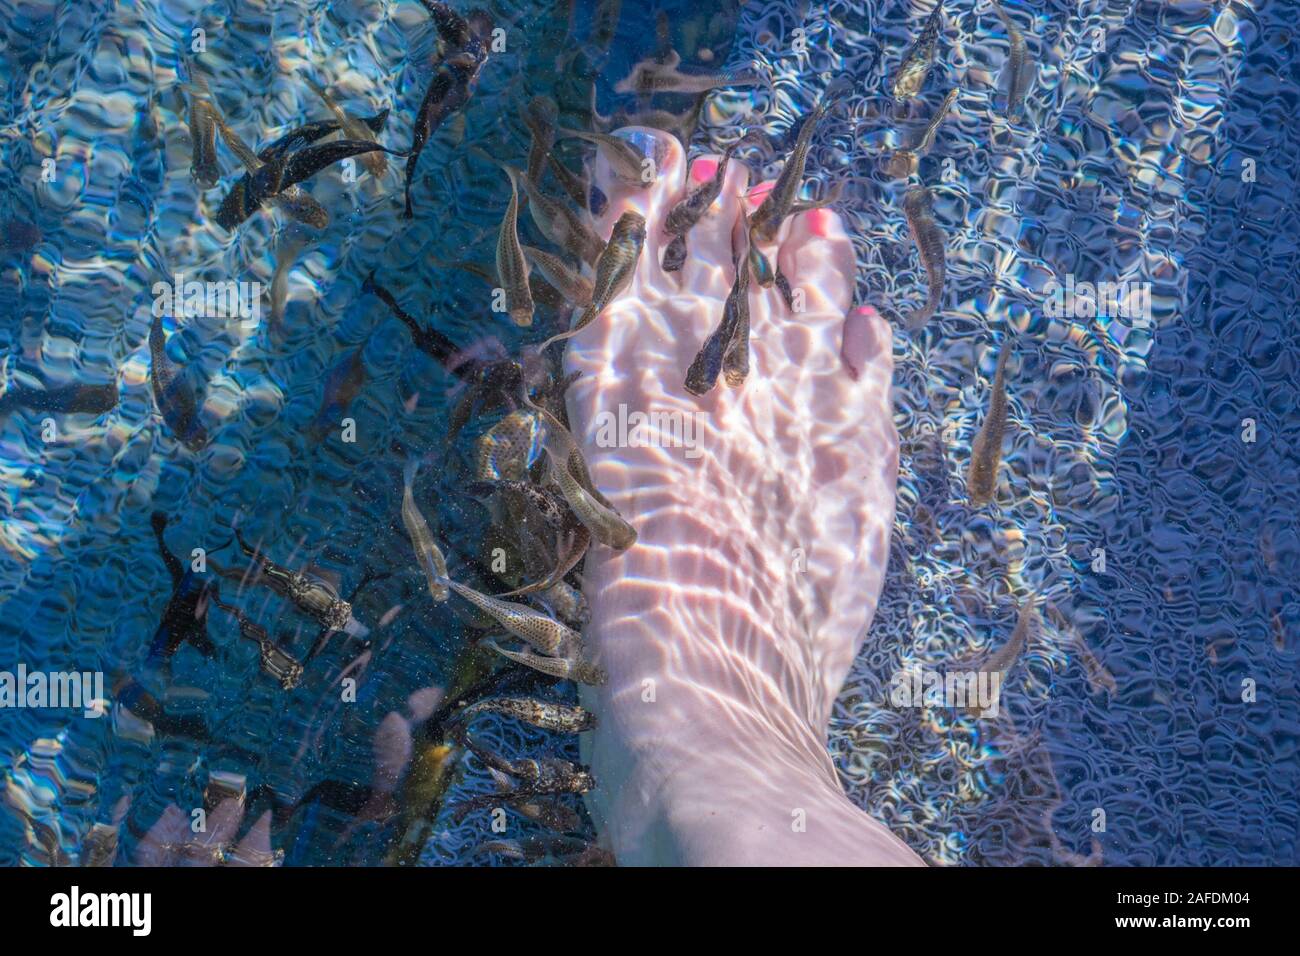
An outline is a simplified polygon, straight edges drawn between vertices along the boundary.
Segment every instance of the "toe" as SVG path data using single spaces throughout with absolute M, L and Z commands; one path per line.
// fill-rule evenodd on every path
M 687 236 L 688 256 L 680 277 L 680 291 L 685 295 L 725 300 L 735 279 L 735 272 L 732 261 L 732 243 L 733 229 L 738 218 L 743 195 L 748 185 L 749 171 L 743 164 L 734 160 L 729 162 L 722 189 L 712 208 L 705 214 Z M 700 158 L 693 166 L 690 188 L 697 186 L 701 178 L 708 179 L 716 170 L 717 158 Z M 706 336 L 718 316 L 704 323 L 703 331 Z M 692 331 L 698 335 L 701 330 L 697 328 Z
M 643 274 L 650 263 L 658 266 L 664 242 L 662 234 L 664 216 L 683 192 L 686 167 L 684 151 L 675 136 L 649 127 L 631 126 L 619 129 L 613 134 L 628 141 L 641 152 L 646 161 L 645 174 L 651 181 L 644 189 L 626 182 L 616 175 L 603 153 L 598 150 L 594 166 L 593 185 L 606 195 L 609 201 L 598 222 L 598 232 L 606 239 L 618 218 L 626 211 L 638 211 L 646 220 L 647 237 L 638 271 Z

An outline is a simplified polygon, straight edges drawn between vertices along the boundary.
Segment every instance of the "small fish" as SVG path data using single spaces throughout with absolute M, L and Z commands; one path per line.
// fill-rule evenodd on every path
M 959 95 L 959 88 L 953 87 L 935 114 L 917 136 L 913 137 L 907 146 L 891 153 L 884 163 L 884 169 L 887 174 L 895 178 L 905 178 L 915 173 L 918 167 L 919 157 L 929 150 L 932 144 L 934 135 Z
M 301 236 L 292 235 L 282 240 L 276 252 L 276 263 L 270 287 L 271 319 L 273 324 L 283 321 L 288 295 L 288 279 L 297 257 L 306 243 Z
M 775 271 L 774 280 L 774 285 L 778 290 L 785 304 L 787 309 L 793 311 L 794 307 L 794 294 L 788 279 L 779 268 Z
M 317 228 L 325 228 L 329 222 L 329 214 L 316 200 L 296 185 L 291 185 L 270 200 L 293 218 Z M 241 162 L 250 174 L 254 174 L 264 166 L 265 162 L 253 152 L 236 132 L 230 128 L 221 112 L 215 105 L 210 103 L 212 118 L 225 143 Z
M 1038 597 L 1036 593 L 1031 595 L 1021 603 L 1015 627 L 1007 641 L 976 668 L 977 673 L 997 675 L 996 692 L 1000 698 L 1002 688 L 1005 684 L 1007 673 L 1021 656 L 1031 637 L 1031 633 L 1038 619 L 1036 608 Z M 994 714 L 993 708 L 986 712 L 977 705 L 966 709 L 975 716 L 984 716 L 985 713 Z
M 348 114 L 336 104 L 327 91 L 309 78 L 305 78 L 306 83 L 338 119 L 343 139 L 376 142 L 374 134 L 365 122 Z M 370 174 L 376 178 L 382 178 L 387 171 L 388 165 L 383 153 L 368 153 L 360 157 L 362 163 Z
M 736 281 L 729 300 L 734 298 L 735 326 L 732 337 L 723 355 L 722 368 L 723 377 L 728 387 L 737 388 L 742 385 L 749 372 L 750 334 L 750 312 L 748 298 L 750 270 L 746 268 L 744 256 L 736 259 Z M 748 224 L 742 207 L 741 216 L 742 235 L 748 235 Z M 784 276 L 778 271 L 778 275 L 788 290 L 788 282 L 784 282 Z
M 972 505 L 978 506 L 992 501 L 996 489 L 997 475 L 1001 459 L 1003 438 L 1007 419 L 1007 405 L 1005 383 L 1005 367 L 1012 350 L 1009 340 L 1002 345 L 999 356 L 988 409 L 984 421 L 971 446 L 971 455 L 967 478 L 968 494 Z
M 689 253 L 686 236 L 683 234 L 674 236 L 665 248 L 661 263 L 661 267 L 664 272 L 678 272 L 683 268 Z
M 775 241 L 781 225 L 790 213 L 800 190 L 810 146 L 817 127 L 834 102 L 829 92 L 804 121 L 789 159 L 775 183 L 751 218 L 751 228 L 753 235 L 758 241 L 766 243 Z
M 549 656 L 567 657 L 581 648 L 581 638 L 579 634 L 560 622 L 526 605 L 494 598 L 447 578 L 442 578 L 443 582 L 464 599 L 494 619 L 512 634 L 524 641 L 540 652 Z
M 522 480 L 541 453 L 538 415 L 529 409 L 519 409 L 503 417 L 479 438 L 476 448 L 476 474 L 478 481 L 490 483 L 497 479 Z M 494 485 L 488 483 L 485 488 L 470 490 L 471 495 L 494 490 Z
M 673 207 L 665 218 L 664 227 L 665 235 L 683 236 L 691 230 L 707 212 L 720 194 L 729 162 L 739 144 L 730 144 L 725 149 L 713 176 L 690 192 L 687 197 Z
M 932 193 L 927 187 L 919 186 L 910 189 L 904 194 L 903 207 L 906 218 L 928 278 L 928 293 L 925 305 L 911 314 L 906 321 L 908 328 L 914 330 L 922 328 L 941 306 L 946 269 L 945 253 L 946 237 L 932 215 Z
M 165 337 L 161 316 L 154 315 L 149 337 L 151 361 L 151 380 L 156 404 L 164 420 L 174 435 L 193 451 L 198 451 L 207 444 L 208 435 L 199 417 L 199 406 L 195 392 L 165 352 Z
M 510 176 L 511 190 L 509 203 L 501 225 L 496 248 L 496 264 L 498 280 L 505 294 L 506 307 L 511 319 L 517 326 L 526 327 L 532 324 L 535 307 L 529 284 L 529 266 L 519 242 L 517 227 L 518 205 L 518 194 L 515 187 L 514 176 Z
M 555 342 L 567 339 L 576 334 L 597 318 L 604 309 L 630 285 L 643 248 L 646 234 L 646 221 L 639 213 L 629 211 L 624 213 L 614 225 L 609 242 L 596 264 L 593 295 L 592 300 L 569 331 L 552 336 L 539 346 L 538 353 L 542 352 Z
M 258 550 L 248 545 L 237 527 L 234 531 L 237 542 L 244 554 L 252 559 L 257 566 L 258 572 L 272 590 L 291 601 L 298 608 L 331 630 L 347 630 L 352 622 L 351 605 L 342 599 L 333 587 L 320 578 L 288 569 L 272 562 Z M 243 581 L 243 576 L 231 572 L 224 575 Z
M 615 92 L 643 95 L 658 93 L 676 93 L 699 94 L 721 87 L 749 87 L 758 85 L 762 79 L 752 67 L 700 74 L 682 72 L 677 69 L 681 62 L 681 56 L 671 50 L 661 63 L 650 58 L 635 65 L 629 75 L 615 85 Z
M 922 87 L 932 65 L 938 36 L 943 25 L 943 0 L 939 1 L 926 22 L 920 35 L 907 53 L 892 86 L 894 99 L 901 102 L 918 94 Z
M 560 581 L 548 589 L 538 593 L 537 599 L 557 617 L 569 624 L 581 628 L 590 622 L 590 607 L 581 591 L 564 581 Z
M 465 489 L 468 493 L 478 496 L 486 496 L 501 491 L 519 496 L 532 508 L 548 527 L 555 531 L 563 531 L 568 524 L 570 513 L 562 500 L 549 490 L 529 481 L 515 479 L 501 478 L 493 480 L 481 480 L 470 483 Z
M 262 204 L 335 162 L 351 157 L 377 151 L 393 152 L 378 144 L 346 140 L 338 140 L 330 143 L 310 145 L 267 162 L 255 172 L 245 174 L 224 198 L 214 220 L 224 228 L 231 231 L 256 211 Z
M 210 101 L 210 92 L 205 79 L 195 73 L 189 87 L 189 99 L 188 122 L 192 145 L 191 176 L 204 189 L 215 187 L 221 176 L 216 156 L 215 137 L 216 132 L 213 120 L 215 110 Z
M 596 725 L 595 715 L 579 706 L 527 697 L 502 697 L 481 700 L 462 709 L 455 716 L 459 722 L 466 723 L 479 713 L 492 712 L 517 719 L 544 730 L 562 733 L 580 733 L 593 729 Z
M 90 385 L 72 385 L 41 389 L 11 383 L 0 397 L 0 416 L 8 414 L 17 406 L 33 410 L 66 413 L 88 413 L 97 415 L 111 410 L 118 405 L 118 389 L 116 384 Z
M 583 458 L 571 434 L 548 413 L 543 412 L 543 444 L 547 452 L 549 472 L 575 515 L 597 540 L 609 547 L 619 551 L 628 549 L 636 542 L 637 532 L 593 486 Z
M 373 269 L 362 283 L 361 293 L 371 293 L 378 297 L 409 330 L 415 346 L 436 360 L 450 373 L 466 381 L 471 380 L 478 366 L 470 362 L 457 360 L 462 354 L 460 347 L 437 329 L 421 326 L 413 317 L 402 309 L 390 291 L 378 283 Z
M 587 222 L 568 205 L 541 192 L 533 181 L 519 171 L 505 164 L 500 164 L 512 181 L 512 187 L 521 187 L 528 198 L 530 216 L 541 232 L 553 243 L 576 256 L 583 262 L 595 263 L 607 245 Z
M 1022 116 L 1025 97 L 1032 80 L 1033 65 L 1029 58 L 1024 36 L 999 3 L 994 0 L 994 7 L 1008 34 L 1009 46 L 1008 55 L 1003 68 L 1003 75 L 1007 77 L 1007 120 L 1014 122 Z
M 684 387 L 693 394 L 701 397 L 713 389 L 722 370 L 742 319 L 748 324 L 748 296 L 749 256 L 750 230 L 745 223 L 742 210 L 742 218 L 733 229 L 733 261 L 736 271 L 736 277 L 723 309 L 723 315 L 718 325 L 708 337 L 687 370 Z M 739 354 L 733 358 L 733 374 L 739 373 Z M 748 339 L 746 338 L 746 363 L 748 358 Z
M 595 263 L 606 244 L 584 218 L 563 202 L 542 192 L 533 179 L 475 146 L 471 151 L 506 171 L 514 188 L 522 190 L 527 197 L 530 216 L 540 231 L 552 242 L 575 255 L 584 262 Z
M 417 560 L 424 572 L 430 595 L 436 603 L 448 600 L 450 592 L 444 582 L 448 576 L 447 563 L 426 521 L 416 505 L 413 495 L 413 483 L 419 467 L 419 459 L 411 458 L 404 468 L 404 492 L 401 512 L 403 522 L 416 554 Z
M 571 305 L 581 308 L 591 305 L 594 288 L 593 282 L 573 269 L 560 257 L 532 246 L 523 245 L 522 250 L 527 259 L 542 275 Z
M 548 155 L 548 164 L 557 182 L 568 197 L 581 209 L 588 209 L 595 215 L 600 215 L 604 210 L 603 193 L 588 183 L 585 175 L 574 172 L 553 153 Z
M 313 121 L 312 122 L 295 127 L 286 132 L 259 151 L 257 157 L 263 163 L 271 163 L 305 146 L 310 145 L 340 129 L 340 124 L 337 120 Z M 382 114 L 386 119 L 387 110 Z
M 601 686 L 607 682 L 608 676 L 604 669 L 585 660 L 545 656 L 527 650 L 521 651 L 514 651 L 503 648 L 494 639 L 487 639 L 482 643 L 504 657 L 551 676 L 572 680 L 588 686 Z
M 492 31 L 492 22 L 485 12 L 477 11 L 468 20 L 451 10 L 446 4 L 432 0 L 420 0 L 433 20 L 446 49 L 446 56 L 438 66 L 419 108 L 413 128 L 412 143 L 407 155 L 404 219 L 413 219 L 411 190 L 419 157 L 425 145 L 446 118 L 469 102 L 475 90 L 479 74 L 488 57 L 488 39 Z
M 673 237 L 666 248 L 661 266 L 665 272 L 679 271 L 684 265 L 688 252 L 686 236 L 709 209 L 720 193 L 730 159 L 739 143 L 727 146 L 713 177 L 696 188 L 670 211 L 665 221 L 664 232 Z
M 554 100 L 548 96 L 535 96 L 520 112 L 520 117 L 529 130 L 531 139 L 526 171 L 529 179 L 534 182 L 539 182 L 553 147 L 555 138 L 555 128 L 558 118 L 558 109 Z
M 561 127 L 556 132 L 558 137 L 567 138 L 578 137 L 594 144 L 606 159 L 616 177 L 629 184 L 645 189 L 657 179 L 660 156 L 647 157 L 643 151 L 632 144 L 627 137 L 610 134 L 584 131 Z

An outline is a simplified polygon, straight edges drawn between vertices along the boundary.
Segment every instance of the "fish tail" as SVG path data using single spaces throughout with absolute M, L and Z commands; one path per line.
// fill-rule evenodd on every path
M 408 489 L 413 487 L 414 481 L 420 467 L 420 458 L 413 456 L 406 462 L 404 469 L 404 484 Z

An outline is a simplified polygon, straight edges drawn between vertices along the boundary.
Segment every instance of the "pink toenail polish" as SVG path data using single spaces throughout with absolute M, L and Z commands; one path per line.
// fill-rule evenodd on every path
M 807 215 L 807 227 L 813 235 L 824 238 L 829 235 L 831 223 L 831 214 L 829 210 L 823 209 L 811 210 Z
M 710 179 L 715 175 L 718 165 L 718 161 L 708 158 L 702 158 L 695 161 L 692 167 L 692 178 L 696 183 L 701 183 Z
M 775 185 L 775 181 L 767 181 L 752 188 L 746 196 L 747 200 L 751 203 L 757 203 L 762 201 Z

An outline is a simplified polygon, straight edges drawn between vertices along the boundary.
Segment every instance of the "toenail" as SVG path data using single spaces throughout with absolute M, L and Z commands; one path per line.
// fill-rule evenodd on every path
M 807 214 L 807 227 L 813 235 L 824 238 L 829 235 L 831 223 L 831 214 L 829 210 L 823 209 L 814 209 Z
M 692 177 L 694 181 L 698 183 L 706 181 L 712 178 L 716 172 L 718 165 L 718 161 L 707 158 L 702 158 L 696 160 L 692 167 Z

